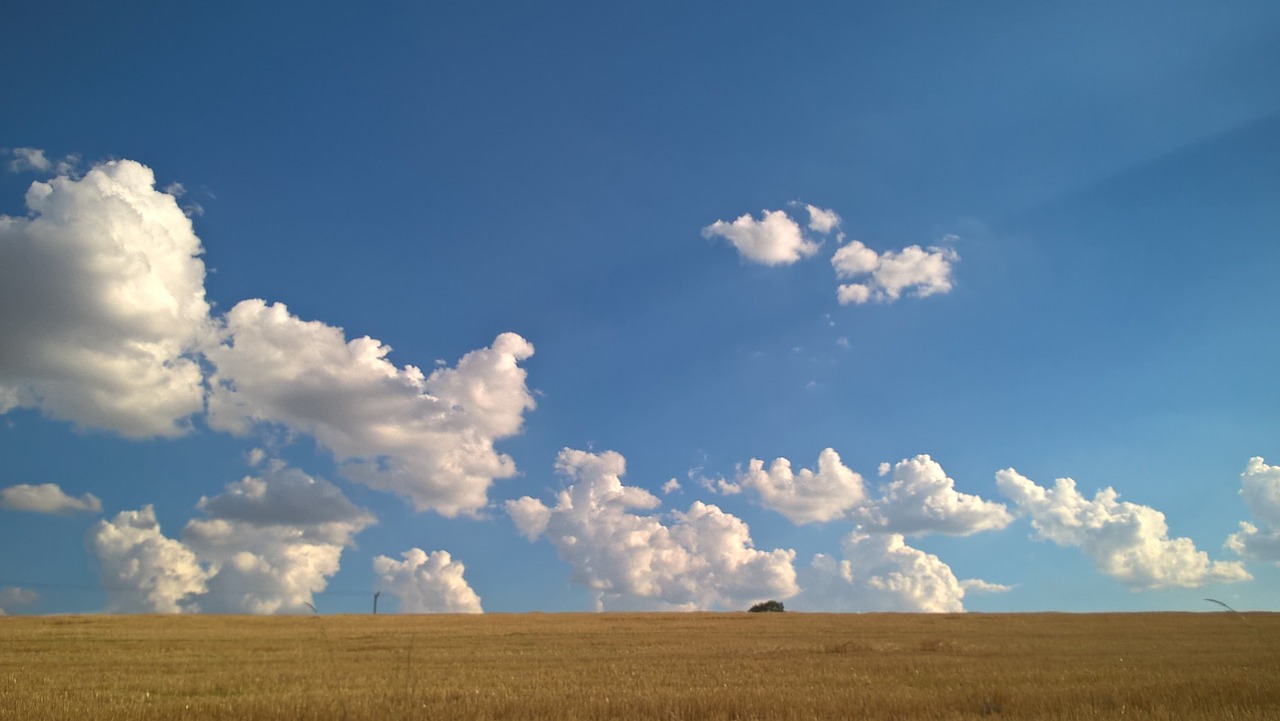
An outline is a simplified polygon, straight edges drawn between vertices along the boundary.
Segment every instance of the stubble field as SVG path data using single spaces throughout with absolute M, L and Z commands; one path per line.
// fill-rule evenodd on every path
M 549 614 L 462 616 L 314 616 L 310 617 L 110 616 L 0 618 L 0 719 L 120 719 L 884 719 L 1280 719 L 1280 614 L 1175 614 L 857 615 L 727 614 Z

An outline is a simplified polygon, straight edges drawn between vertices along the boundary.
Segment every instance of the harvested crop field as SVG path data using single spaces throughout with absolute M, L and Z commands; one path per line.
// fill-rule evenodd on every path
M 294 617 L 141 616 L 0 617 L 0 719 L 101 719 L 979 719 L 1280 719 L 1280 614 L 1195 614 L 832 615 L 824 614 L 547 614 L 462 616 L 328 616 Z

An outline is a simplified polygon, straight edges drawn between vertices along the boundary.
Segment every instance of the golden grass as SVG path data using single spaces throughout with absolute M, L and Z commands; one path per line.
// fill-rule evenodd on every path
M 0 617 L 0 719 L 92 721 L 166 719 L 937 719 L 1280 719 L 1280 614 L 1199 614 L 837 615 L 815 614 L 550 614 L 464 616 L 162 617 Z

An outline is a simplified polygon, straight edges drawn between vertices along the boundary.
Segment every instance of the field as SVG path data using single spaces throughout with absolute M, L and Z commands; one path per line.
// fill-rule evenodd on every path
M 0 719 L 136 720 L 157 719 L 986 719 L 1280 719 L 1280 614 L 1195 614 L 837 615 L 815 614 L 544 614 L 465 616 L 332 616 L 284 617 L 152 616 L 0 617 Z

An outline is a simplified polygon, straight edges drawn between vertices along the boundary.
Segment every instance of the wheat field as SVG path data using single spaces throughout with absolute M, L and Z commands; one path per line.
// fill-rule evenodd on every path
M 1091 719 L 1280 719 L 1280 614 L 1190 614 L 837 615 L 833 614 L 541 614 L 465 616 L 146 616 L 0 617 L 0 719 L 42 720 L 253 719 Z

